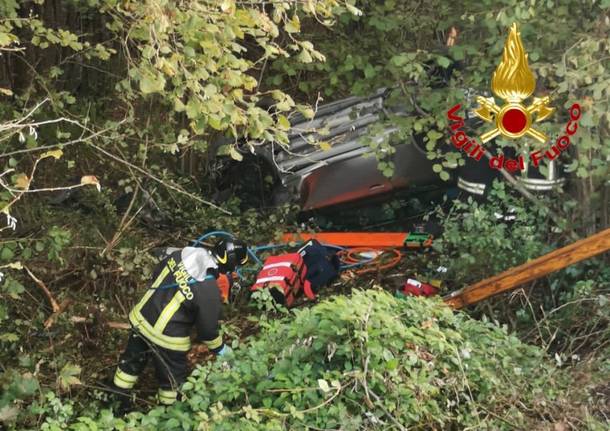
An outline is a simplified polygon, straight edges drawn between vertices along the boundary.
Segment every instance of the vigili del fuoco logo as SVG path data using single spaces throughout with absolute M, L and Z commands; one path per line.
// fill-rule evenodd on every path
M 486 98 L 481 96 L 477 97 L 478 107 L 474 112 L 480 118 L 493 126 L 479 137 L 481 143 L 468 137 L 462 129 L 465 120 L 457 114 L 462 104 L 457 104 L 447 112 L 453 134 L 451 140 L 454 146 L 479 162 L 486 151 L 484 144 L 499 136 L 514 139 L 529 137 L 543 144 L 547 144 L 550 140 L 546 134 L 535 128 L 534 124 L 544 121 L 554 113 L 555 108 L 551 107 L 549 95 L 541 98 L 535 96 L 529 105 L 523 103 L 534 93 L 536 82 L 533 74 L 528 65 L 528 56 L 524 49 L 516 22 L 511 27 L 504 47 L 502 59 L 492 77 L 491 89 L 495 96 L 503 100 L 504 104 L 498 105 L 493 97 Z M 570 119 L 565 128 L 565 132 L 552 144 L 545 149 L 533 151 L 527 155 L 534 167 L 538 167 L 542 159 L 555 160 L 570 144 L 570 137 L 574 135 L 578 128 L 578 121 L 581 116 L 581 106 L 575 102 L 569 109 Z M 520 156 L 516 159 L 505 159 L 503 153 L 498 156 L 489 157 L 490 168 L 499 169 L 504 168 L 510 172 L 525 169 L 524 156 Z

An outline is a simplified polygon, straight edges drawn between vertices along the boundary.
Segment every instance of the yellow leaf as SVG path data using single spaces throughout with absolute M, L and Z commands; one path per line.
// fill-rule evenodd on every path
M 290 123 L 288 119 L 283 115 L 278 115 L 278 127 L 283 130 L 288 130 L 290 127 Z
M 96 187 L 98 191 L 101 191 L 101 186 L 98 179 L 97 180 L 96 176 L 90 175 L 86 175 L 81 178 L 80 184 L 83 185 L 93 185 Z
M 330 388 L 327 381 L 323 379 L 318 379 L 318 385 L 321 390 L 326 393 L 330 391 Z
M 81 367 L 77 365 L 71 363 L 67 363 L 62 369 L 59 374 L 58 379 L 59 384 L 62 389 L 67 390 L 72 386 L 83 384 L 82 383 L 79 378 L 81 371 Z
M 297 110 L 307 119 L 313 119 L 315 115 L 315 114 L 314 110 L 310 107 L 306 105 L 297 105 Z
M 13 94 L 13 92 L 9 89 L 0 87 L 0 93 L 5 95 L 8 96 L 12 96 Z
M 22 189 L 28 189 L 30 184 L 30 180 L 28 176 L 23 173 L 21 173 L 16 176 L 15 180 L 15 184 L 17 188 Z
M 315 13 L 316 8 L 313 0 L 306 0 L 306 3 L 302 6 L 304 11 L 311 14 Z
M 301 28 L 300 23 L 299 17 L 296 15 L 294 15 L 291 20 L 286 22 L 284 26 L 285 30 L 289 33 L 295 33 L 299 32 Z
M 54 150 L 48 151 L 42 154 L 40 157 L 41 160 L 45 158 L 52 157 L 56 159 L 60 159 L 63 155 L 63 151 L 60 149 L 56 149 L 58 150 Z
M 229 152 L 230 155 L 234 160 L 241 161 L 243 160 L 243 156 L 233 147 L 230 147 Z
M 161 58 L 156 64 L 157 68 L 162 70 L 165 74 L 171 77 L 173 77 L 174 76 L 176 72 L 174 67 L 170 62 L 163 58 Z
M 326 141 L 322 141 L 319 143 L 319 147 L 324 151 L 329 151 L 331 149 L 331 145 Z
M 235 4 L 234 0 L 222 0 L 220 4 L 220 7 L 223 12 L 228 13 L 234 13 L 235 11 Z
M 429 329 L 433 327 L 434 323 L 434 321 L 432 320 L 425 320 L 421 325 L 422 329 Z
M 352 5 L 348 4 L 346 4 L 346 7 L 350 13 L 356 16 L 360 16 L 362 15 L 362 11 L 356 7 Z

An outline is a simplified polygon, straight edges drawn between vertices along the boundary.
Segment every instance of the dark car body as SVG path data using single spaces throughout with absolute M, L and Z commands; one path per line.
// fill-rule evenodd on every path
M 373 133 L 370 127 L 380 123 L 387 112 L 401 115 L 400 111 L 387 105 L 389 90 L 381 89 L 368 97 L 351 97 L 319 106 L 313 119 L 307 119 L 300 114 L 292 118 L 288 148 L 275 145 L 257 154 L 257 166 L 265 165 L 276 180 L 271 199 L 266 196 L 267 205 L 276 205 L 297 200 L 303 212 L 365 201 L 374 201 L 398 191 L 417 192 L 435 190 L 446 190 L 452 187 L 458 187 L 469 193 L 482 195 L 493 179 L 500 176 L 499 171 L 490 169 L 485 160 L 477 162 L 467 158 L 466 164 L 451 171 L 451 178 L 444 182 L 433 170 L 434 160 L 428 160 L 422 137 L 412 136 L 405 141 L 394 144 L 394 152 L 389 157 L 394 165 L 393 176 L 385 177 L 378 167 L 378 161 L 365 140 L 385 141 L 398 128 L 394 127 L 376 128 Z M 549 190 L 561 184 L 564 179 L 557 179 L 555 166 L 550 165 L 547 178 L 530 169 L 517 177 L 529 190 Z M 466 112 L 466 122 L 471 126 L 478 121 Z M 445 151 L 452 151 L 448 129 Z M 330 146 L 311 145 L 317 141 L 326 141 Z M 253 176 L 245 182 L 254 182 Z
M 376 123 L 380 122 L 384 114 L 387 91 L 383 89 L 368 97 L 351 97 L 319 107 L 314 118 L 309 121 L 300 115 L 292 120 L 292 127 L 289 134 L 290 144 L 288 150 L 281 149 L 265 156 L 277 170 L 281 182 L 275 192 L 276 204 L 292 197 L 298 197 L 302 210 L 312 210 L 371 198 L 387 194 L 400 189 L 410 188 L 445 187 L 446 185 L 432 169 L 433 162 L 427 159 L 426 153 L 414 139 L 397 145 L 394 153 L 389 158 L 395 166 L 392 177 L 385 177 L 378 167 L 378 161 L 363 138 L 368 138 L 381 142 L 398 129 L 392 127 L 383 129 L 381 133 L 371 136 L 369 128 Z M 324 149 L 309 142 L 312 138 L 316 140 L 330 142 L 330 148 Z M 322 129 L 324 134 L 317 133 Z

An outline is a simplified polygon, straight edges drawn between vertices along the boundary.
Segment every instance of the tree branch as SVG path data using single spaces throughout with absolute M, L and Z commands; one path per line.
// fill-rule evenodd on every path
M 230 212 L 209 201 L 203 199 L 173 184 L 164 181 L 144 169 L 129 162 L 113 154 L 94 144 L 90 143 L 89 145 L 98 151 L 104 154 L 112 159 L 125 165 L 158 182 L 167 188 L 174 190 L 204 204 L 212 207 L 228 215 L 232 215 Z
M 60 307 L 47 287 L 44 282 L 35 276 L 27 266 L 23 265 L 23 267 L 28 274 L 34 281 L 43 291 L 45 295 L 48 299 L 51 305 L 53 313 L 59 312 Z

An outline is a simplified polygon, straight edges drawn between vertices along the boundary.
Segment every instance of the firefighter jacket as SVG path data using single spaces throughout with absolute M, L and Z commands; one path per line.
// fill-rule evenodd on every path
M 221 312 L 221 298 L 216 279 L 218 272 L 216 263 L 208 249 L 196 247 L 186 247 L 171 252 L 158 266 L 153 273 L 152 282 L 144 296 L 129 314 L 129 319 L 134 328 L 143 336 L 156 345 L 174 351 L 189 351 L 191 346 L 190 334 L 193 326 L 197 329 L 198 335 L 197 340 L 205 342 L 214 353 L 223 347 L 222 339 L 219 335 L 219 320 Z

